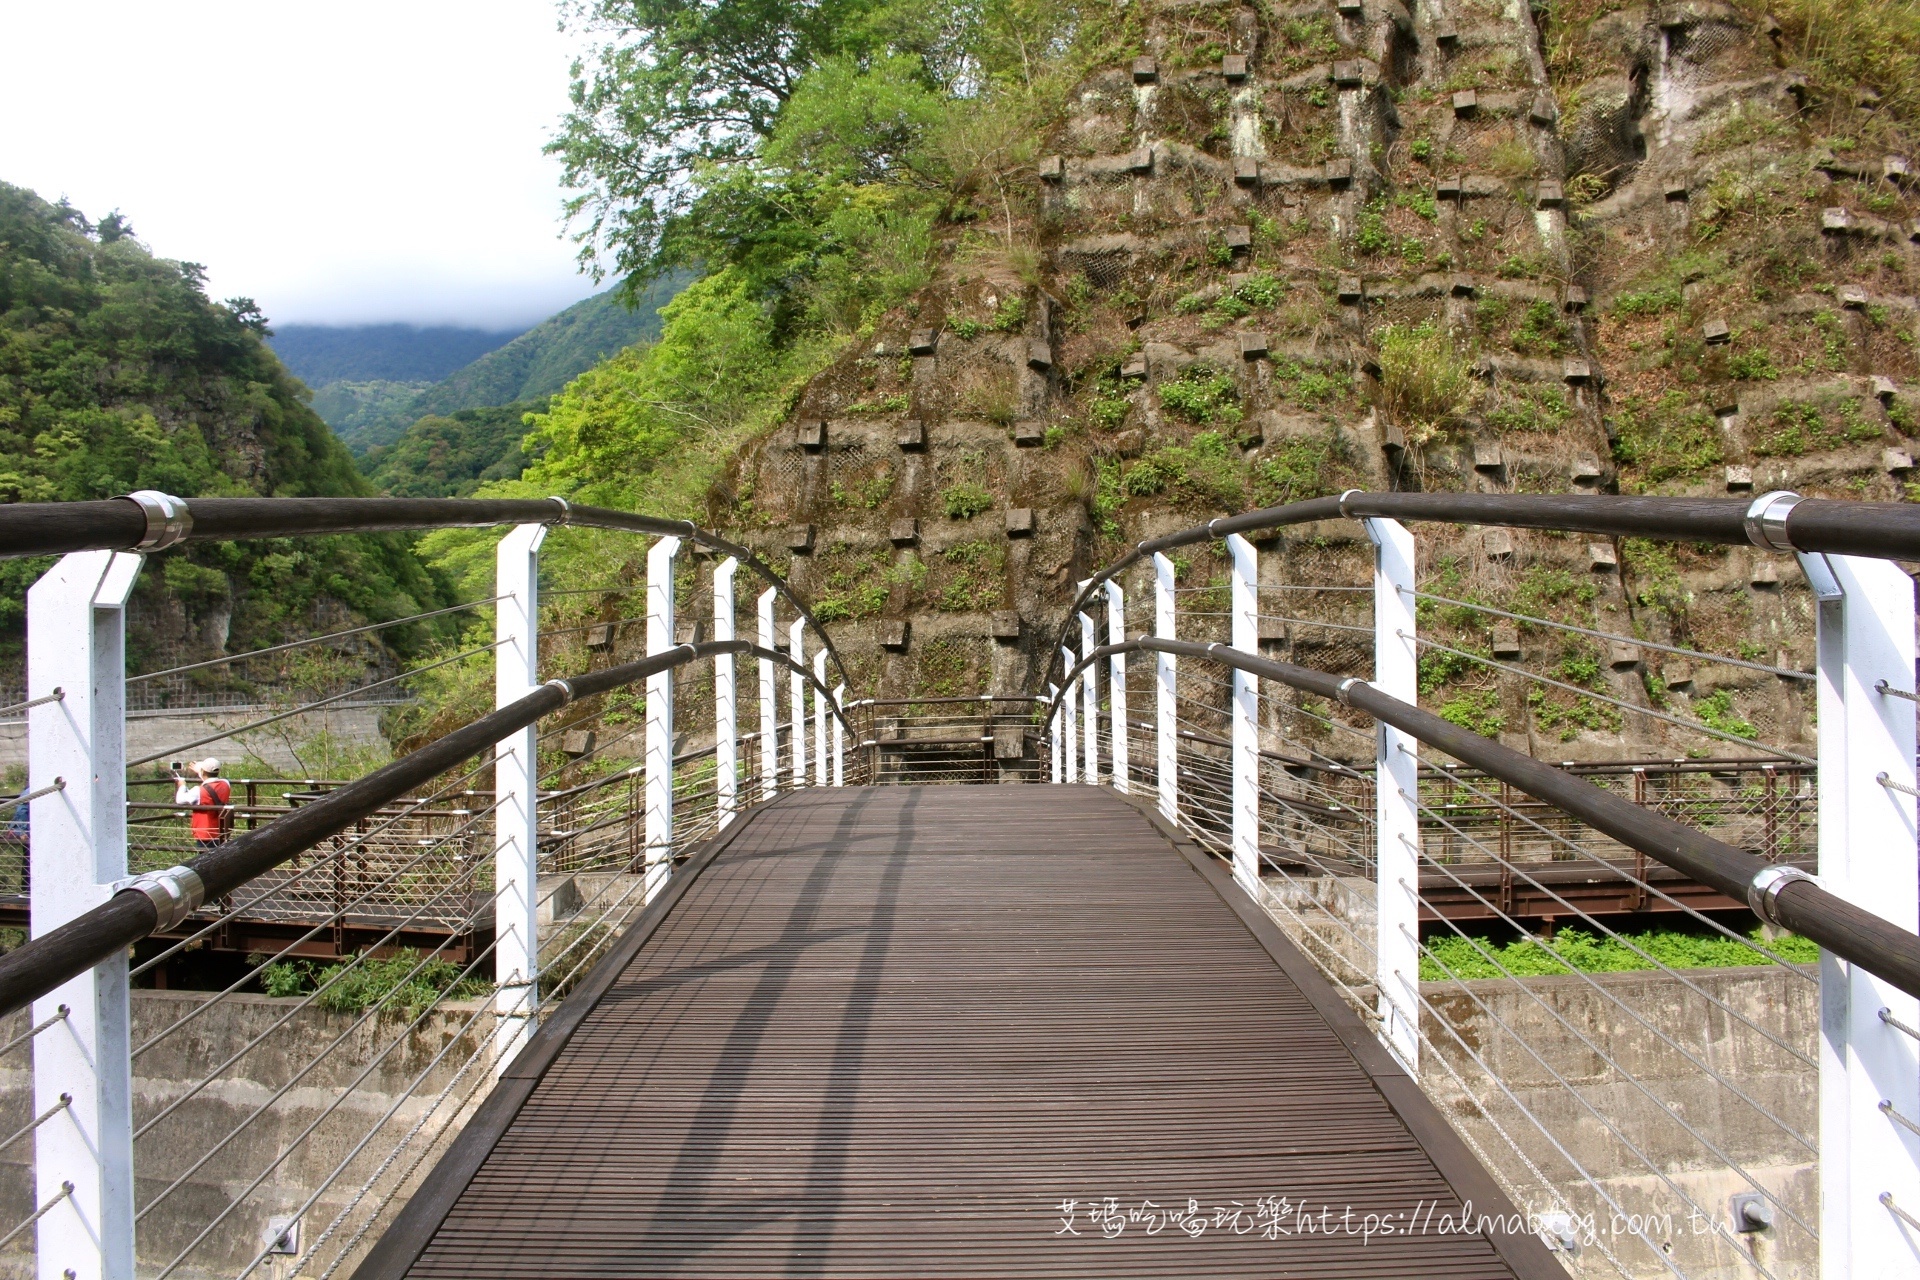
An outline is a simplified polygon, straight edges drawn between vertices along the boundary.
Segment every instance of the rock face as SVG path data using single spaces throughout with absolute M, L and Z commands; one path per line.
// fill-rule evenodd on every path
M 1165 3 L 1145 19 L 1145 47 L 1082 83 L 1034 165 L 1009 179 L 1010 212 L 949 235 L 929 286 L 803 391 L 790 423 L 738 459 L 729 518 L 837 621 L 850 664 L 886 696 L 1026 692 L 1046 666 L 1077 581 L 1137 540 L 1228 512 L 1358 487 L 1516 492 L 1814 493 L 1904 498 L 1913 449 L 1915 195 L 1899 129 L 1871 100 L 1813 101 L 1772 23 L 1725 4 L 1629 5 L 1570 22 L 1537 17 L 1524 5 L 1366 2 L 1335 7 Z M 1743 549 L 1611 544 L 1518 531 L 1417 528 L 1426 590 L 1578 625 L 1803 670 L 1812 663 L 1812 604 L 1792 561 Z M 1528 625 L 1498 637 L 1503 659 L 1592 693 L 1790 747 L 1811 745 L 1811 686 L 1770 673 L 1643 652 L 1627 661 L 1599 641 Z M 1553 758 L 1733 749 L 1644 715 L 1467 664 L 1433 672 L 1427 697 L 1457 719 Z M 1365 673 L 1371 661 L 1354 637 L 1312 624 L 1365 621 L 1367 597 L 1286 589 L 1367 583 L 1370 555 L 1356 525 L 1290 529 L 1262 555 L 1264 644 L 1330 670 Z M 1180 561 L 1184 634 L 1220 635 L 1225 562 L 1203 547 Z M 1461 649 L 1492 655 L 1496 617 L 1441 606 L 1421 627 Z M 1129 575 L 1129 628 L 1151 624 L 1150 578 Z M 880 623 L 911 619 L 910 643 L 882 650 Z M 780 531 L 804 523 L 817 530 L 810 549 L 790 553 Z

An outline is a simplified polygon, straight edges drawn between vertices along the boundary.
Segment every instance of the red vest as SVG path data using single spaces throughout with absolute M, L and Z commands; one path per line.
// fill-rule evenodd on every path
M 221 835 L 221 810 L 230 802 L 231 786 L 225 779 L 212 778 L 202 784 L 196 797 L 190 819 L 191 832 L 194 838 L 201 841 L 217 841 Z

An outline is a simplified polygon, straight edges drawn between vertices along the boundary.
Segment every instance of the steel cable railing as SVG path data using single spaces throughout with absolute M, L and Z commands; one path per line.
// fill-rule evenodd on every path
M 786 655 L 742 640 L 678 646 L 668 652 L 564 681 L 552 681 L 535 692 L 333 792 L 259 830 L 247 833 L 185 865 L 199 883 L 195 902 L 224 895 L 468 757 L 479 754 L 508 734 L 579 698 L 606 691 L 714 654 L 748 655 L 785 666 L 800 675 L 831 705 L 832 694 L 809 671 Z M 161 920 L 157 904 L 145 889 L 127 889 L 89 913 L 0 956 L 0 1015 L 10 1011 L 153 932 Z
M 1752 500 L 1569 494 L 1375 493 L 1351 490 L 1344 493 L 1238 514 L 1143 541 L 1083 582 L 1054 649 L 1070 642 L 1071 621 L 1110 580 L 1155 555 L 1240 534 L 1267 532 L 1324 520 L 1377 518 L 1467 524 L 1758 547 L 1767 550 L 1920 560 L 1920 508 L 1912 504 L 1806 499 L 1785 491 L 1769 492 Z M 1051 676 L 1051 669 L 1036 677 L 1042 687 Z
M 1073 676 L 1093 663 L 1130 652 L 1159 652 L 1215 662 L 1338 702 L 1395 727 L 1549 803 L 1623 843 L 1740 901 L 1747 898 L 1757 879 L 1773 869 L 1757 857 L 1595 787 L 1563 771 L 1516 752 L 1376 690 L 1361 680 L 1330 676 L 1307 668 L 1250 656 L 1224 645 L 1142 638 L 1100 647 L 1074 667 Z M 1920 939 L 1825 891 L 1809 878 L 1786 879 L 1773 892 L 1773 922 L 1801 934 L 1910 994 L 1920 995 Z
M 192 537 L 292 536 L 372 527 L 523 526 L 501 542 L 499 591 L 489 599 L 147 673 L 146 684 L 497 605 L 494 642 L 286 709 L 219 735 L 246 733 L 451 665 L 499 654 L 496 710 L 344 785 L 308 783 L 262 808 L 248 785 L 245 831 L 170 870 L 145 871 L 98 908 L 61 904 L 66 922 L 0 957 L 0 1001 L 10 1010 L 156 931 L 159 950 L 144 944 L 131 972 L 153 980 L 217 976 L 207 995 L 137 1002 L 138 1035 L 120 1013 L 128 1063 L 139 1062 L 142 1085 L 121 1120 L 109 1119 L 99 1154 L 54 1152 L 52 1167 L 87 1173 L 67 1195 L 82 1216 L 110 1203 L 113 1125 L 146 1171 L 129 1222 L 100 1234 L 103 1257 L 133 1247 L 133 1221 L 141 1225 L 142 1267 L 249 1274 L 278 1252 L 332 1273 L 405 1192 L 410 1172 L 661 887 L 674 862 L 749 806 L 846 773 L 845 746 L 860 739 L 824 674 L 840 657 L 809 611 L 749 550 L 678 521 L 657 521 L 560 502 L 485 504 L 182 503 L 163 494 L 105 505 L 155 517 L 132 551 L 156 551 Z M 618 637 L 577 610 L 512 609 L 537 593 L 537 528 L 567 523 L 639 532 L 659 538 L 648 554 L 647 657 L 552 679 L 596 664 Z M 109 606 L 139 561 L 89 552 L 45 575 L 29 602 L 29 627 L 91 604 L 92 646 L 116 644 Z M 559 736 L 597 718 L 553 713 L 641 681 L 648 682 L 644 719 L 551 760 Z M 733 567 L 744 562 L 771 585 L 759 600 L 761 633 L 779 648 L 732 638 Z M 785 674 L 774 699 L 762 698 L 760 732 L 741 733 L 737 657 Z M 673 572 L 678 538 L 732 557 L 715 569 L 710 590 L 660 585 L 687 576 Z M 716 732 L 658 760 L 660 712 L 674 741 L 673 688 L 688 713 L 712 717 Z M 9 1124 L 1 1155 L 71 1108 L 36 1089 L 37 1109 Z M 45 1219 L 64 1199 L 44 1199 L 10 1242 L 37 1224 L 41 1265 L 74 1236 Z M 533 816 L 529 858 L 496 856 L 479 837 L 510 838 L 510 804 Z M 257 1012 L 242 992 L 264 974 L 292 994 Z M 700 639 L 704 623 L 674 625 L 674 595 L 686 609 L 712 609 L 719 640 Z M 302 1240 L 299 1223 L 323 1212 L 332 1219 L 318 1240 Z M 713 678 L 676 679 L 672 673 L 711 658 Z M 424 1028 L 441 1039 L 423 1061 L 410 1047 Z M 128 812 L 150 823 L 173 810 L 135 802 Z M 815 766 L 804 777 L 782 765 L 810 748 Z M 775 601 L 784 598 L 798 618 L 775 632 Z M 534 777 L 500 776 L 519 750 Z M 504 645 L 529 663 L 518 689 Z M 664 837 L 656 830 L 656 800 L 670 800 Z M 140 857 L 172 852 L 144 834 Z M 259 1217 L 291 1208 L 263 1238 Z M 628 765 L 644 729 L 646 766 Z M 493 789 L 475 792 L 481 770 L 495 769 Z
M 1387 516 L 1752 544 L 1770 552 L 1912 555 L 1861 526 L 1862 507 L 1839 513 L 1776 492 L 1746 504 L 1579 500 L 1556 516 L 1550 500 L 1352 494 L 1223 520 L 1147 542 L 1085 582 L 1038 677 L 1056 695 L 1043 723 L 1057 781 L 1084 777 L 1157 795 L 1162 813 L 1216 852 L 1405 1064 L 1419 1045 L 1437 1067 L 1421 1077 L 1465 1140 L 1519 1201 L 1543 1199 L 1563 1212 L 1546 1234 L 1557 1250 L 1590 1250 L 1621 1274 L 1788 1274 L 1822 1248 L 1808 1183 L 1819 1178 L 1825 1220 L 1884 1186 L 1874 1210 L 1889 1224 L 1920 1199 L 1920 1165 L 1898 1155 L 1920 1120 L 1912 1082 L 1868 1073 L 1888 1049 L 1834 1008 L 1914 991 L 1910 860 L 1893 859 L 1904 874 L 1842 872 L 1859 896 L 1812 896 L 1803 870 L 1817 810 L 1823 860 L 1846 866 L 1846 824 L 1912 854 L 1913 811 L 1859 794 L 1829 752 L 1858 752 L 1886 797 L 1915 795 L 1912 713 L 1891 710 L 1908 697 L 1914 633 L 1910 583 L 1888 565 L 1801 554 L 1811 599 L 1785 597 L 1771 634 L 1797 654 L 1818 622 L 1817 670 L 1701 651 L 1684 641 L 1692 626 L 1718 633 L 1747 615 L 1714 599 L 1666 613 L 1674 643 L 1587 620 L 1488 605 L 1460 589 L 1461 563 L 1437 552 L 1439 587 L 1414 589 L 1413 539 Z M 1700 744 L 1726 740 L 1754 754 L 1716 760 L 1665 759 L 1533 768 L 1586 788 L 1622 821 L 1599 823 L 1562 786 L 1528 787 L 1454 743 L 1383 716 L 1364 680 L 1384 680 L 1404 709 L 1432 689 L 1461 739 L 1492 747 L 1519 702 L 1536 752 L 1543 732 L 1619 755 L 1617 734 L 1704 757 Z M 1363 519 L 1375 548 L 1372 628 L 1328 598 L 1266 605 L 1268 593 L 1295 589 L 1258 582 L 1259 553 L 1233 534 L 1337 515 Z M 1607 915 L 1660 909 L 1738 948 L 1687 963 L 1775 963 L 1765 990 L 1788 1002 L 1819 991 L 1822 1017 L 1752 1003 L 1753 982 L 1696 976 L 1654 950 Z M 1545 930 L 1578 921 L 1559 968 L 1529 968 L 1470 938 L 1470 919 L 1526 937 L 1543 916 Z M 1163 641 L 1190 629 L 1215 645 L 1154 645 L 1156 719 L 1124 721 L 1143 690 L 1127 687 L 1124 638 L 1150 626 Z M 1734 906 L 1820 942 L 1838 961 L 1815 974 L 1724 919 Z M 1345 769 L 1394 779 L 1376 802 L 1386 828 L 1324 806 L 1327 788 L 1294 778 L 1336 778 Z M 1227 536 L 1229 577 L 1190 587 L 1163 550 Z M 1840 1228 L 1844 1265 L 1871 1269 L 1906 1250 L 1870 1218 Z M 1496 657 L 1517 657 L 1529 629 L 1564 641 L 1546 671 L 1491 661 L 1468 629 L 1481 619 L 1513 624 L 1492 634 Z M 1587 607 L 1596 592 L 1547 564 L 1524 579 L 1532 598 Z M 1848 1127 L 1817 1166 L 1808 1076 L 1818 1071 L 1822 1108 L 1845 1107 Z M 1153 554 L 1153 618 L 1128 619 L 1118 575 Z M 1241 661 L 1272 643 L 1324 678 L 1304 688 Z M 1634 812 L 1722 826 L 1717 841 L 1674 822 L 1659 849 L 1629 837 Z M 1431 926 L 1508 985 L 1452 981 L 1453 950 L 1420 937 Z M 1668 987 L 1584 975 L 1590 954 L 1625 957 L 1600 966 L 1648 970 Z M 1905 1100 L 1881 1103 L 1879 1130 L 1837 1099 L 1886 1088 Z M 1750 857 L 1719 880 L 1702 872 L 1703 841 Z M 1190 657 L 1220 656 L 1232 678 L 1195 684 Z M 1437 741 L 1461 766 L 1417 765 L 1408 747 Z M 1583 995 L 1545 993 L 1536 972 L 1565 972 Z M 1561 999 L 1593 1005 L 1601 1027 L 1557 1015 Z M 1818 688 L 1820 763 L 1803 743 Z M 1371 785 L 1340 783 L 1332 793 L 1360 810 Z M 1670 607 L 1632 591 L 1602 610 Z M 1630 1080 L 1639 1053 L 1675 1074 Z M 1692 669 L 1672 659 L 1721 667 L 1695 695 Z M 1787 682 L 1777 693 L 1731 679 L 1744 672 Z M 1835 1050 L 1816 1059 L 1807 1038 L 1818 1024 Z M 1566 1044 L 1523 1044 L 1542 1023 Z M 1889 896 L 1885 911 L 1852 909 L 1878 892 Z M 1728 1209 L 1710 1175 L 1741 1191 Z M 1107 664 L 1108 714 L 1095 705 Z M 1761 562 L 1754 591 L 1777 581 Z
M 1688 1110 L 1703 1104 L 1690 1095 L 1684 1104 L 1666 1091 L 1667 1082 L 1637 1079 L 1605 1043 L 1531 988 L 1523 977 L 1507 970 L 1505 979 L 1536 1014 L 1534 1020 L 1557 1028 L 1561 1037 L 1579 1046 L 1642 1100 L 1642 1113 L 1615 1111 L 1615 1104 L 1590 1095 L 1592 1086 L 1559 1075 L 1552 1047 L 1536 1049 L 1512 1018 L 1470 990 L 1466 992 L 1487 1024 L 1512 1041 L 1592 1123 L 1632 1156 L 1639 1175 L 1667 1188 L 1674 1202 L 1707 1222 L 1715 1206 L 1670 1171 L 1669 1156 L 1657 1154 L 1633 1134 L 1657 1116 L 1698 1149 L 1697 1160 L 1722 1167 L 1778 1209 L 1781 1229 L 1802 1232 L 1809 1248 L 1817 1244 L 1817 1234 L 1801 1207 L 1784 1200 L 1780 1191 L 1740 1153 L 1724 1148 Z M 1471 1098 L 1479 1118 L 1507 1150 L 1490 1149 L 1472 1131 L 1462 1132 L 1488 1167 L 1500 1172 L 1518 1200 L 1544 1196 L 1570 1214 L 1582 1210 L 1578 1198 L 1568 1199 L 1567 1179 L 1550 1179 L 1512 1126 L 1515 1119 L 1547 1144 L 1547 1153 L 1564 1161 L 1572 1180 L 1606 1212 L 1633 1220 L 1614 1189 L 1623 1175 L 1589 1166 L 1556 1135 L 1556 1123 L 1540 1112 L 1551 1100 L 1525 1101 L 1506 1081 L 1510 1070 L 1493 1064 L 1484 1034 L 1468 1040 L 1424 989 L 1420 997 L 1429 1023 L 1446 1029 L 1442 1038 L 1463 1061 L 1458 1068 L 1423 1026 L 1419 1039 L 1459 1094 Z M 1329 982 L 1374 1025 L 1381 1021 L 1371 1005 L 1383 996 L 1366 977 L 1378 953 L 1350 916 L 1332 907 L 1327 892 L 1311 887 L 1325 876 L 1343 874 L 1310 857 L 1292 866 L 1263 846 L 1260 899 L 1275 915 L 1289 923 L 1290 931 Z M 1744 1107 L 1811 1158 L 1813 1151 L 1808 1128 L 1779 1114 L 1738 1079 L 1717 1068 L 1702 1047 L 1674 1028 L 1663 1027 L 1625 996 L 1592 977 L 1572 968 L 1573 980 L 1592 993 L 1595 1004 L 1612 1011 L 1698 1079 L 1725 1094 L 1729 1105 Z M 1812 1066 L 1807 1055 L 1733 1004 L 1651 955 L 1625 935 L 1581 911 L 1577 904 L 1563 901 L 1564 919 L 1581 921 L 1633 951 L 1651 971 L 1676 982 L 1714 1014 L 1744 1027 L 1804 1067 Z M 1647 1255 L 1630 1263 L 1603 1237 L 1586 1240 L 1624 1276 L 1644 1275 L 1648 1266 L 1677 1275 L 1687 1274 L 1647 1232 L 1627 1232 Z M 1224 853 L 1231 852 L 1209 824 L 1191 825 L 1190 816 L 1210 803 L 1204 792 L 1185 790 L 1181 818 L 1201 841 Z M 1424 823 L 1448 824 L 1444 811 L 1405 792 L 1402 797 L 1416 802 Z M 1341 962 L 1337 949 L 1315 944 L 1330 931 L 1342 935 L 1356 959 Z M 1207 685 L 1223 690 L 1223 682 L 1196 679 L 1183 669 L 1181 682 L 1208 702 Z M 1306 748 L 1330 773 L 1354 773 L 1343 762 Z M 1490 916 L 1520 930 L 1521 925 L 1483 894 Z M 1262 784 L 1263 815 L 1287 800 Z M 1338 721 L 1328 721 L 1332 728 L 1370 743 L 1372 735 Z M 1454 869 L 1422 853 L 1422 864 L 1445 876 Z M 1424 961 L 1441 966 L 1441 955 L 1415 940 Z M 1447 766 L 1434 765 L 1451 783 L 1472 784 Z M 1275 886 L 1303 876 L 1299 892 L 1278 893 Z M 1779 1275 L 1763 1258 L 1750 1269 L 1762 1276 Z M 1442 928 L 1468 939 L 1465 928 L 1443 917 Z M 1228 790 L 1216 786 L 1214 804 L 1231 802 Z M 1481 1075 L 1475 1086 L 1460 1071 L 1471 1068 Z M 1527 867 L 1508 866 L 1518 878 L 1529 878 Z M 1500 861 L 1497 851 L 1481 846 L 1488 859 Z M 1127 691 L 1130 706 L 1140 691 L 1137 685 Z M 1195 771 L 1219 776 L 1218 760 L 1212 768 Z M 1132 773 L 1136 783 L 1148 777 L 1143 769 Z M 1775 959 L 1762 944 L 1755 950 Z M 1324 922 L 1317 926 L 1303 911 Z M 1460 836 L 1477 845 L 1470 832 Z M 1300 811 L 1310 823 L 1316 815 Z
M 188 542 L 301 537 L 343 533 L 394 532 L 526 524 L 572 526 L 687 539 L 739 560 L 783 597 L 823 642 L 843 680 L 850 678 L 828 635 L 786 582 L 754 552 L 688 522 L 571 503 L 564 499 L 240 498 L 180 498 L 149 490 L 119 498 L 82 502 L 0 504 L 0 559 L 99 550 L 152 552 Z

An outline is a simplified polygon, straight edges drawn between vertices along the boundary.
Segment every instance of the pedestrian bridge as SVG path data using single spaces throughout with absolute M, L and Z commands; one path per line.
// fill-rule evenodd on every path
M 1056 633 L 1027 617 L 979 642 L 1014 644 L 1025 683 L 966 698 L 849 697 L 862 663 L 753 550 L 686 523 L 547 500 L 190 499 L 147 493 L 88 504 L 0 504 L 0 556 L 59 556 L 27 592 L 26 726 L 31 839 L 0 847 L 0 910 L 28 911 L 33 937 L 1 955 L 0 1270 L 85 1280 L 184 1277 L 830 1276 L 1795 1277 L 1920 1276 L 1920 918 L 1914 580 L 1896 561 L 1920 561 L 1920 505 L 1800 500 L 1349 492 L 1225 518 L 1143 542 L 1082 582 Z M 501 524 L 492 594 L 391 624 L 490 611 L 495 641 L 218 731 L 234 740 L 451 663 L 491 666 L 495 709 L 362 776 L 253 794 L 234 839 L 184 861 L 127 833 L 157 810 L 124 737 L 128 684 L 279 658 L 286 645 L 128 676 L 124 611 L 146 558 L 184 542 Z M 1738 549 L 1784 642 L 1776 654 L 1712 654 L 1644 628 L 1597 587 L 1559 604 L 1454 584 L 1410 528 L 1473 524 Z M 539 547 L 568 524 L 647 538 L 646 580 L 541 600 Z M 1365 532 L 1303 568 L 1263 554 L 1280 532 L 1343 520 Z M 1542 961 L 1569 926 L 1606 966 Z M 1662 756 L 1630 756 L 1593 727 L 1632 723 Z M 1224 577 L 1203 580 L 1181 550 L 1216 547 Z M 1505 734 L 1485 717 L 1505 705 L 1534 734 Z M 735 597 L 741 570 L 766 584 L 753 604 Z M 1584 762 L 1547 754 L 1585 731 Z
M 1511 1214 L 1505 1197 L 1414 1083 L 1312 965 L 1211 858 L 1105 787 L 891 786 L 797 792 L 756 810 L 696 854 L 582 988 L 544 1025 L 357 1274 L 361 1277 L 726 1276 L 1555 1276 L 1564 1274 L 1533 1232 L 1456 1227 L 1467 1203 L 1476 1217 Z

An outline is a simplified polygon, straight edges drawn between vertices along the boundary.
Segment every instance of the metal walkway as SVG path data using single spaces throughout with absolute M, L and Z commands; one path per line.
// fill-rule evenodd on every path
M 808 790 L 759 808 L 695 857 L 586 985 L 554 1014 L 361 1268 L 360 1277 L 729 1276 L 1565 1276 L 1535 1235 L 1451 1230 L 1448 1214 L 1512 1212 L 1508 1202 L 1429 1102 L 1327 984 L 1212 861 L 1109 791 L 1082 786 L 946 786 Z

